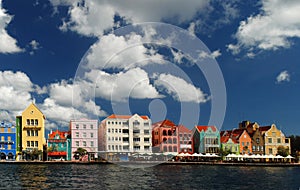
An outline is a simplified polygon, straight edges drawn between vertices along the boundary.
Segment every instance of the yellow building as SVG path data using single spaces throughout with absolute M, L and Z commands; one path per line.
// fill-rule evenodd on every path
M 44 115 L 33 102 L 23 111 L 21 118 L 21 131 L 20 129 L 21 137 L 21 143 L 22 141 L 21 148 L 22 146 L 21 151 L 26 153 L 38 150 L 43 152 L 43 147 L 46 143 L 45 136 L 45 117 Z M 41 159 L 41 157 L 38 158 Z
M 266 131 L 265 132 L 264 136 L 265 144 L 265 154 L 268 155 L 270 154 L 275 155 L 277 154 L 278 147 L 281 146 L 282 146 L 289 149 L 289 154 L 291 150 L 290 147 L 290 139 L 285 137 L 281 130 L 277 129 L 278 128 L 274 125 L 276 124 L 272 124 L 270 128 Z

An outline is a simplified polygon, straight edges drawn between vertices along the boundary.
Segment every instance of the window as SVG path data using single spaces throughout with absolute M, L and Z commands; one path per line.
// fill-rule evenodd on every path
M 86 138 L 86 132 L 83 132 L 83 137 Z
M 106 122 L 109 124 L 110 124 L 110 121 Z
M 116 145 L 116 150 L 118 150 L 118 145 Z
M 10 143 L 7 147 L 8 150 L 11 150 L 11 146 Z
M 38 147 L 38 141 L 35 141 L 35 147 Z
M 34 136 L 34 130 L 31 130 L 31 136 Z
M 118 133 L 118 129 L 115 129 L 115 133 Z
M 133 138 L 133 141 L 136 142 L 140 142 L 140 138 Z
M 31 119 L 31 125 L 34 126 L 34 119 Z
M 273 154 L 272 148 L 269 148 L 269 154 Z
M 94 136 L 94 134 L 92 133 L 90 133 L 90 137 L 93 138 Z
M 91 124 L 90 127 L 90 129 L 93 129 L 93 124 Z
M 91 147 L 94 147 L 94 141 L 91 141 L 90 144 Z
M 31 141 L 31 147 L 34 147 L 34 141 Z
M 79 132 L 75 132 L 75 136 L 78 137 L 79 137 Z
M 256 143 L 259 144 L 260 143 L 260 139 L 258 138 L 256 138 Z
M 140 133 L 140 130 L 133 130 L 134 135 L 135 134 Z
M 149 138 L 144 138 L 144 142 L 147 143 L 149 143 Z
M 108 144 L 108 150 L 112 149 L 111 148 L 110 144 L 109 146 Z
M 123 150 L 129 150 L 129 146 L 127 145 L 125 146 L 123 146 Z
M 122 150 L 122 146 L 120 144 L 119 146 L 119 150 Z
M 168 138 L 168 144 L 172 144 L 172 138 Z
M 30 120 L 29 119 L 25 120 L 28 122 L 25 124 L 30 125 Z
M 66 143 L 61 143 L 61 148 L 64 148 L 64 144 Z
M 75 141 L 76 148 L 77 147 L 79 147 L 79 141 Z
M 242 146 L 245 146 L 245 144 L 246 143 L 242 142 Z
M 149 122 L 145 122 L 144 125 L 145 126 L 149 126 Z
M 86 129 L 86 124 L 83 124 L 83 129 Z
M 35 126 L 38 126 L 38 119 L 35 119 Z
M 110 133 L 110 128 L 108 128 L 108 133 Z
M 35 131 L 35 136 L 38 136 L 38 130 Z
M 110 137 L 108 137 L 108 141 L 112 140 L 110 138 Z
M 268 138 L 268 143 L 272 143 L 272 138 Z
M 27 147 L 30 147 L 30 141 L 27 141 Z
M 134 146 L 134 150 L 140 150 L 140 146 Z
M 123 130 L 119 129 L 119 133 L 122 133 L 122 131 Z
M 150 147 L 148 146 L 144 146 L 144 150 L 147 151 L 151 150 L 150 149 Z
M 148 135 L 149 134 L 149 130 L 144 130 L 144 134 Z
M 249 146 L 249 142 L 245 143 L 248 145 L 246 146 Z
M 79 124 L 76 124 L 76 129 L 79 129 Z
M 254 152 L 256 150 L 256 146 L 254 144 L 252 148 L 253 150 Z
M 83 141 L 83 146 L 86 147 L 86 141 Z
M 30 130 L 27 130 L 27 136 L 30 136 Z
M 279 137 L 277 140 L 277 143 L 281 143 L 281 139 Z

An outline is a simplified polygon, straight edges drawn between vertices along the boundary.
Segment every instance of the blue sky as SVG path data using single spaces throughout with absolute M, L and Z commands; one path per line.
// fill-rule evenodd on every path
M 299 66 L 300 32 L 300 4 L 298 0 L 280 1 L 270 1 L 262 0 L 247 2 L 236 0 L 205 0 L 175 1 L 167 0 L 162 2 L 150 1 L 97 1 L 51 0 L 47 1 L 31 0 L 24 1 L 0 0 L 0 87 L 2 94 L 0 98 L 1 119 L 13 120 L 34 100 L 47 117 L 47 128 L 67 128 L 69 119 L 80 117 L 103 118 L 114 113 L 121 114 L 136 113 L 149 115 L 154 121 L 167 118 L 191 128 L 195 125 L 219 124 L 218 128 L 229 129 L 236 127 L 241 120 L 257 121 L 262 126 L 274 123 L 287 134 L 300 134 L 300 130 L 297 126 L 298 120 L 300 70 Z M 190 48 L 187 52 L 174 47 L 182 47 L 185 43 Z M 201 64 L 213 69 L 207 73 L 201 67 Z M 176 36 L 176 30 L 185 32 L 183 37 Z M 164 34 L 164 30 L 173 29 L 170 35 Z M 218 121 L 211 123 L 211 117 Z M 224 81 L 225 90 L 221 89 Z M 204 45 L 199 44 L 200 39 Z

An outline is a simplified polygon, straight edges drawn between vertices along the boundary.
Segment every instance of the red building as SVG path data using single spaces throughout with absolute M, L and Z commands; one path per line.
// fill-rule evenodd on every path
M 178 135 L 178 143 L 179 151 L 177 152 L 187 152 L 192 154 L 194 151 L 193 152 L 192 130 L 189 129 L 182 125 L 180 125 L 177 127 Z
M 153 124 L 152 127 L 152 147 L 153 145 L 152 151 L 155 152 L 178 152 L 178 145 L 179 147 L 178 138 L 178 134 L 176 131 L 177 127 L 172 121 L 168 120 L 164 120 Z

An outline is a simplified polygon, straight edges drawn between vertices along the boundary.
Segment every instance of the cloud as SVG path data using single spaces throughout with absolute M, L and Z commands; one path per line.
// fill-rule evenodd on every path
M 276 78 L 276 81 L 277 83 L 288 82 L 290 81 L 290 75 L 287 70 L 282 71 Z
M 216 50 L 209 54 L 208 52 L 204 51 L 200 51 L 199 56 L 199 58 L 203 59 L 206 58 L 214 58 L 214 59 L 222 55 L 219 49 L 217 50 Z
M 154 51 L 150 51 L 143 45 L 142 40 L 142 36 L 133 33 L 133 34 L 125 37 L 123 36 L 117 36 L 113 34 L 106 35 L 101 37 L 98 42 L 92 45 L 90 49 L 91 51 L 87 54 L 86 58 L 88 62 L 87 67 L 90 69 L 109 69 L 107 68 L 116 69 L 128 69 L 133 68 L 139 66 L 145 66 L 145 65 L 153 62 L 162 64 L 163 56 L 162 56 Z
M 174 99 L 180 102 L 190 102 L 203 103 L 208 102 L 209 98 L 207 95 L 202 92 L 200 88 L 196 88 L 195 86 L 176 76 L 169 74 L 160 74 L 156 80 L 154 81 L 154 85 L 160 89 L 165 90 L 167 94 L 171 95 Z
M 1 115 L 7 119 L 8 118 L 13 121 L 15 120 L 15 116 L 20 115 L 23 110 L 30 104 L 33 99 L 32 98 L 31 93 L 34 92 L 34 86 L 27 75 L 26 74 L 22 72 L 4 71 L 0 71 L 0 90 L 1 94 L 0 99 L 0 106 L 1 104 L 0 110 L 3 114 Z M 5 118 L 0 118 L 0 119 L 4 119 Z
M 119 15 L 127 21 L 132 23 L 151 22 L 157 22 L 171 20 L 176 23 L 181 23 L 189 21 L 196 15 L 198 11 L 203 10 L 209 5 L 209 0 L 205 0 L 201 1 L 197 0 L 189 0 L 188 2 L 180 1 L 166 0 L 159 3 L 155 1 L 140 0 L 140 1 L 129 0 L 125 1 L 113 1 L 95 0 L 85 1 L 63 0 L 50 0 L 55 9 L 59 6 L 69 6 L 68 18 L 64 20 L 61 28 L 65 29 L 69 29 L 83 35 L 92 36 L 90 35 L 97 36 L 102 35 L 104 30 L 112 28 L 114 25 L 114 16 Z
M 105 99 L 114 102 L 119 102 L 126 101 L 129 97 L 137 99 L 155 98 L 162 97 L 157 91 L 154 86 L 150 84 L 150 80 L 146 72 L 140 68 L 135 68 L 129 70 L 125 72 L 121 72 L 113 74 L 110 74 L 100 70 L 93 70 L 86 74 L 86 79 L 90 80 L 95 82 L 96 90 L 96 97 Z
M 262 5 L 261 12 L 256 15 L 250 16 L 245 20 L 241 22 L 235 35 L 237 42 L 236 44 L 232 44 L 228 46 L 228 49 L 233 50 L 234 54 L 239 52 L 237 50 L 242 48 L 247 49 L 256 48 L 260 50 L 276 50 L 279 48 L 289 48 L 292 44 L 292 38 L 300 38 L 300 11 L 299 13 L 300 5 L 300 1 L 296 0 L 281 1 L 279 0 L 270 1 L 266 0 L 262 0 Z
M 17 41 L 7 33 L 6 28 L 7 26 L 10 22 L 12 18 L 13 17 L 7 14 L 6 15 L 6 10 L 2 8 L 2 0 L 0 0 L 0 53 L 15 53 L 20 52 L 23 50 L 17 46 Z

